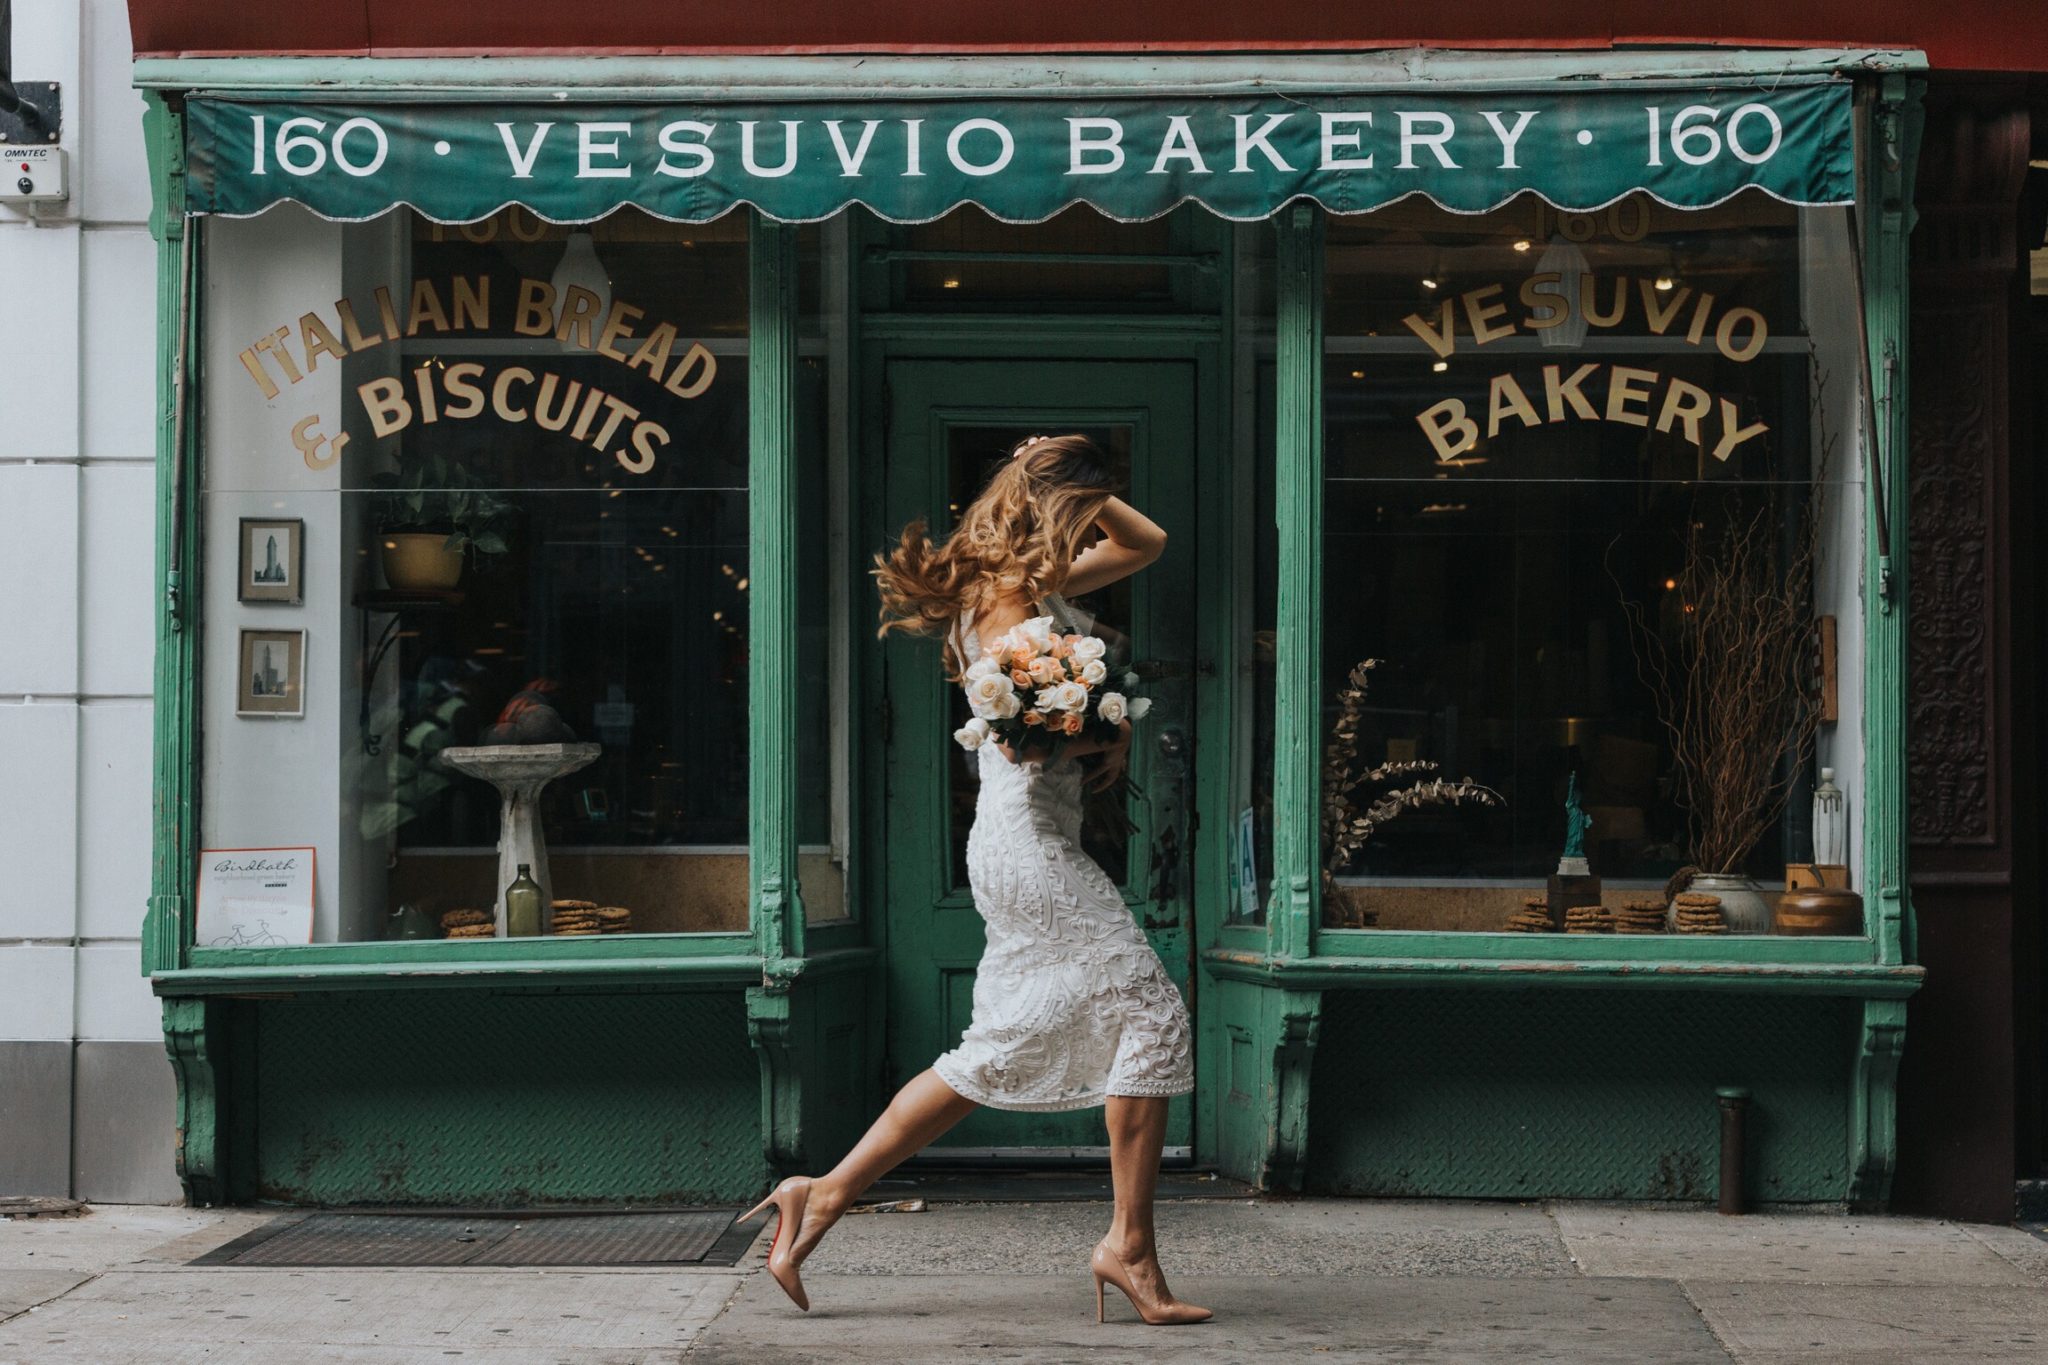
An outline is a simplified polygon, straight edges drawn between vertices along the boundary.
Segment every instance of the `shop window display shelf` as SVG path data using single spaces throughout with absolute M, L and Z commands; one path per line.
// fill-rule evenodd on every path
M 156 972 L 150 979 L 159 997 L 337 991 L 429 989 L 451 987 L 551 989 L 586 986 L 652 987 L 670 989 L 725 989 L 761 984 L 769 968 L 749 935 L 724 934 L 704 937 L 618 936 L 621 941 L 564 944 L 551 939 L 477 940 L 456 946 L 441 941 L 316 945 L 256 950 L 193 949 L 189 967 Z M 826 950 L 776 963 L 775 974 L 784 978 L 825 976 L 866 967 L 876 955 L 873 947 L 861 946 Z
M 1674 989 L 1903 999 L 1918 990 L 1926 971 L 1921 966 L 1874 963 L 1867 938 L 1827 940 L 1835 961 L 1818 955 L 1791 961 L 1784 955 L 1744 957 L 1727 951 L 1713 957 L 1644 948 L 1640 955 L 1610 957 L 1513 955 L 1509 947 L 1499 956 L 1336 955 L 1326 950 L 1313 958 L 1277 958 L 1257 952 L 1219 948 L 1203 954 L 1204 966 L 1215 976 L 1286 988 L 1320 990 L 1358 987 L 1451 985 L 1566 988 Z M 1758 939 L 1770 950 L 1777 946 L 1768 938 Z

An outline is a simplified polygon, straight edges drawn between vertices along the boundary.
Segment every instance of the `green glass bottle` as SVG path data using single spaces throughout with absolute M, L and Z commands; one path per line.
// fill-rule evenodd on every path
M 535 936 L 542 932 L 542 890 L 531 877 L 529 864 L 519 864 L 515 880 L 505 890 L 504 896 L 506 935 L 510 937 Z

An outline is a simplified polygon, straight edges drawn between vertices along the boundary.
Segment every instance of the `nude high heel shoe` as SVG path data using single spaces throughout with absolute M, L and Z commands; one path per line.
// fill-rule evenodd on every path
M 789 1177 L 776 1186 L 764 1200 L 735 1221 L 743 1223 L 750 1220 L 773 1204 L 778 1213 L 778 1222 L 767 1265 L 768 1271 L 792 1301 L 802 1310 L 809 1311 L 808 1298 L 790 1253 L 801 1225 L 811 1183 L 806 1177 Z
M 1129 1271 L 1104 1242 L 1097 1244 L 1091 1256 L 1091 1266 L 1097 1298 L 1098 1324 L 1104 1321 L 1103 1287 L 1106 1282 L 1114 1284 L 1122 1291 L 1147 1325 L 1173 1325 L 1190 1324 L 1208 1320 L 1213 1316 L 1212 1310 L 1173 1300 L 1157 1301 L 1145 1297 L 1135 1288 Z

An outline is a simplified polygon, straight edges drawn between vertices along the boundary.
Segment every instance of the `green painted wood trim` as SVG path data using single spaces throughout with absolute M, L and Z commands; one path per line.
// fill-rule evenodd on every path
M 1864 675 L 1865 817 L 1862 849 L 1867 920 L 1882 962 L 1910 961 L 1913 954 L 1908 886 L 1905 707 L 1910 574 L 1908 558 L 1910 429 L 1908 407 L 1908 235 L 1911 225 L 1912 170 L 1919 129 L 1919 98 L 1904 76 L 1889 76 L 1871 94 L 1864 140 L 1866 207 L 1862 214 L 1866 324 L 1877 421 L 1877 446 L 1891 535 L 1888 561 L 1878 555 L 1874 518 L 1866 535 Z M 1889 597 L 1876 591 L 1889 583 Z
M 474 940 L 460 943 L 443 940 L 394 940 L 238 948 L 193 947 L 187 955 L 189 966 L 216 969 L 361 965 L 406 969 L 417 966 L 438 970 L 446 966 L 536 961 L 631 960 L 680 960 L 754 953 L 753 937 L 733 932 L 695 935 L 621 934 L 571 942 L 555 936 Z
M 1896 73 L 1882 78 L 1871 93 L 1863 142 L 1865 206 L 1858 219 L 1865 270 L 1863 299 L 1877 422 L 1876 442 L 1890 536 L 1888 563 L 1878 555 L 1874 523 L 1866 536 L 1864 721 L 1866 809 L 1862 850 L 1867 923 L 1881 964 L 1909 963 L 1916 955 L 1909 885 L 1905 699 L 1910 625 L 1910 501 L 1909 254 L 1914 174 L 1921 128 L 1921 83 Z M 1901 998 L 1866 999 L 1851 1084 L 1849 1200 L 1858 1207 L 1882 1207 L 1888 1200 L 1897 1163 L 1897 1075 L 1905 1041 L 1907 1007 Z
M 1318 958 L 1435 958 L 1447 960 L 1559 959 L 1632 962 L 1672 960 L 1794 964 L 1819 962 L 1868 964 L 1876 961 L 1872 940 L 1866 937 L 1819 937 L 1760 935 L 1584 935 L 1388 930 L 1324 929 L 1317 937 Z
M 1851 1172 L 1848 1200 L 1855 1207 L 1882 1208 L 1888 1200 L 1897 1161 L 1897 1077 L 1905 1041 L 1907 1004 L 1898 999 L 1868 999 L 1864 1003 L 1851 1098 Z
M 198 235 L 184 217 L 185 161 L 182 118 L 161 95 L 146 95 L 144 134 L 152 192 L 149 226 L 157 245 L 156 354 L 156 585 L 151 888 L 141 936 L 141 964 L 144 975 L 180 965 L 185 938 L 186 899 L 196 873 L 197 835 L 195 788 L 199 615 L 197 459 L 189 432 L 197 427 L 196 382 L 186 418 L 186 459 L 180 460 L 177 414 L 180 368 L 193 353 L 194 320 L 188 316 L 182 283 L 188 231 L 195 257 Z
M 311 964 L 255 967 L 195 967 L 157 973 L 151 978 L 154 991 L 168 1000 L 179 997 L 230 994 L 264 994 L 315 991 L 410 990 L 450 987 L 497 988 L 525 986 L 548 990 L 584 985 L 601 986 L 642 985 L 689 989 L 758 985 L 762 978 L 762 959 L 748 953 L 714 957 L 656 960 L 641 959 L 591 960 L 569 956 L 493 963 L 477 960 L 397 966 L 362 963 Z
M 1323 215 L 1312 206 L 1298 203 L 1276 220 L 1276 520 L 1278 533 L 1273 854 L 1274 872 L 1267 918 L 1271 951 L 1285 958 L 1313 953 L 1320 901 L 1320 686 L 1323 539 L 1322 524 Z
M 675 100 L 680 90 L 699 100 L 861 97 L 1101 97 L 1179 92 L 1214 95 L 1326 90 L 1401 91 L 1444 87 L 1517 89 L 1601 80 L 1694 82 L 1745 78 L 1815 76 L 1844 72 L 1925 69 L 1924 54 L 1900 49 L 1738 49 L 1530 52 L 1435 51 L 1403 48 L 1352 53 L 1244 54 L 1059 54 L 1047 56 L 761 55 L 647 57 L 319 58 L 141 58 L 134 63 L 135 84 L 149 88 L 377 99 L 553 98 L 562 89 L 584 98 Z
M 798 431 L 796 409 L 798 322 L 796 229 L 750 211 L 749 287 L 749 687 L 750 907 L 757 947 L 771 977 L 782 974 L 784 960 L 804 956 L 805 916 L 798 883 L 797 818 L 797 694 L 791 683 L 798 655 L 797 548 L 800 491 L 796 483 Z
M 1712 990 L 1902 999 L 1917 990 L 1925 977 L 1925 968 L 1907 965 L 1661 961 L 1631 962 L 1526 959 L 1490 961 L 1425 958 L 1281 958 L 1211 949 L 1203 955 L 1203 964 L 1213 977 L 1300 989 L 1401 985 L 1522 986 Z
M 868 312 L 858 318 L 858 332 L 864 342 L 895 342 L 912 353 L 956 340 L 983 353 L 997 353 L 1016 342 L 1006 341 L 992 349 L 987 340 L 992 336 L 1024 339 L 1039 345 L 1070 343 L 1086 345 L 1092 353 L 1157 355 L 1159 347 L 1177 342 L 1213 343 L 1224 330 L 1218 318 L 1199 314 L 1157 315 L 1084 313 L 1043 315 L 1011 314 L 968 314 L 932 315 Z
M 176 1080 L 175 1167 L 191 1203 L 199 1207 L 226 1202 L 225 1143 L 222 1137 L 220 1084 L 224 1041 L 212 1026 L 214 1007 L 203 999 L 164 1000 L 163 1005 L 167 1050 Z

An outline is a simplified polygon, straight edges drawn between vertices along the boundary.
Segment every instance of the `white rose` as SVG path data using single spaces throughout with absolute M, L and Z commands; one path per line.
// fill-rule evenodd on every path
M 1003 671 L 994 658 L 984 654 L 965 670 L 964 679 L 970 683 L 980 678 L 992 676 Z
M 1053 639 L 1052 617 L 1048 615 L 1029 619 L 1012 628 L 1011 634 L 1031 648 L 1033 652 L 1042 654 L 1049 650 Z
M 1088 662 L 1102 659 L 1106 653 L 1107 645 L 1100 637 L 1084 636 L 1074 642 L 1071 648 L 1074 658 L 1083 662 Z
M 992 719 L 1006 720 L 1017 716 L 1022 709 L 1021 699 L 1012 691 L 1006 693 L 989 707 L 988 716 Z
M 954 732 L 954 739 L 962 748 L 970 751 L 978 749 L 989 737 L 991 731 L 987 720 L 977 716 L 965 726 Z
M 985 714 L 999 699 L 1014 693 L 1014 684 L 1008 676 L 1000 672 L 992 672 L 969 681 L 965 686 L 970 702 L 977 714 Z
M 1141 719 L 1151 709 L 1152 703 L 1151 698 L 1140 697 L 1129 700 L 1129 718 L 1133 720 Z
M 1042 712 L 1052 709 L 1057 690 L 1054 686 L 1040 689 L 1034 694 L 1032 704 L 1034 708 Z
M 1137 674 L 1131 671 L 1127 671 L 1123 674 L 1121 686 L 1127 691 L 1136 688 L 1140 680 Z
M 1080 676 L 1081 681 L 1092 686 L 1103 682 L 1107 675 L 1106 665 L 1099 659 L 1090 659 L 1082 666 Z
M 1127 714 L 1127 700 L 1120 692 L 1106 692 L 1098 700 L 1097 713 L 1100 719 L 1111 724 L 1117 724 L 1124 720 Z
M 1087 707 L 1088 691 L 1081 683 L 1069 681 L 1050 689 L 1052 693 L 1051 706 L 1059 710 L 1079 713 Z

